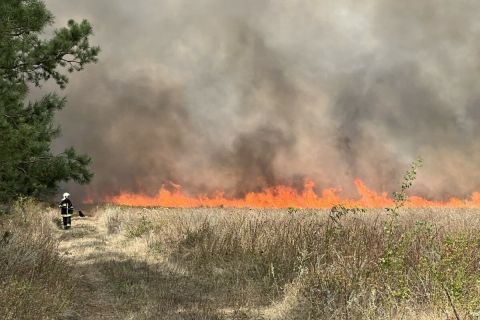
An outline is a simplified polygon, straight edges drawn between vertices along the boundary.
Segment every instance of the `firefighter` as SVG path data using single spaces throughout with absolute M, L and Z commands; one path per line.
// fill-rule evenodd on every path
M 59 205 L 61 209 L 61 213 L 63 220 L 63 225 L 64 229 L 69 229 L 71 226 L 71 219 L 73 212 L 73 205 L 69 198 L 70 194 L 66 192 L 66 193 L 63 194 L 63 198 Z

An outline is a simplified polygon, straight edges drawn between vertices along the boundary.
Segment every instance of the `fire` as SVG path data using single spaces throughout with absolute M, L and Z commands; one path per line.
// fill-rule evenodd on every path
M 107 197 L 106 201 L 114 204 L 134 206 L 155 206 L 189 208 L 196 207 L 225 207 L 248 208 L 286 208 L 290 207 L 301 208 L 329 208 L 337 204 L 342 204 L 349 207 L 380 208 L 392 206 L 395 202 L 386 192 L 378 193 L 368 188 L 362 180 L 358 179 L 354 181 L 359 197 L 355 198 L 342 198 L 340 194 L 341 190 L 332 188 L 323 189 L 320 193 L 315 192 L 315 185 L 312 180 L 306 179 L 304 185 L 304 189 L 300 192 L 288 186 L 281 185 L 268 188 L 260 192 L 249 192 L 242 198 L 233 199 L 225 197 L 223 192 L 218 192 L 211 196 L 204 195 L 196 196 L 191 196 L 182 191 L 180 186 L 174 185 L 175 189 L 171 191 L 162 186 L 156 196 L 149 196 L 142 194 L 135 194 L 124 192 L 118 195 Z M 462 208 L 480 208 L 480 192 L 476 192 L 468 199 L 464 200 L 457 198 L 451 198 L 445 201 L 435 201 L 416 196 L 409 197 L 406 206 L 411 207 L 439 207 Z

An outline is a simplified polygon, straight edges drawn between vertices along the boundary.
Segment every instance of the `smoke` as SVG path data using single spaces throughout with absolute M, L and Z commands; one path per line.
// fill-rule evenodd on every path
M 428 197 L 464 196 L 480 188 L 480 86 L 480 22 L 475 15 L 480 9 L 479 1 L 457 0 L 394 1 L 378 0 L 363 1 L 233 0 L 96 1 L 86 0 L 81 4 L 59 0 L 46 0 L 47 7 L 54 13 L 58 27 L 64 25 L 69 18 L 86 18 L 94 24 L 95 36 L 92 41 L 103 47 L 99 63 L 73 76 L 67 90 L 68 106 L 57 116 L 64 133 L 55 146 L 59 149 L 71 145 L 93 157 L 94 180 L 89 187 L 72 187 L 77 194 L 91 193 L 97 199 L 124 191 L 154 193 L 163 185 L 179 184 L 192 194 L 225 190 L 227 195 L 236 196 L 281 183 L 301 187 L 304 177 L 312 178 L 319 187 L 342 187 L 347 194 L 354 192 L 352 180 L 360 178 L 377 191 L 394 191 L 407 165 L 419 155 L 426 161 L 415 185 L 415 192 Z

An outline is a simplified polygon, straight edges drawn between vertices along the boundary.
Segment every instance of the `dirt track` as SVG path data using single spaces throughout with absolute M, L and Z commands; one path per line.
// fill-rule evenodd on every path
M 228 308 L 217 308 L 211 307 L 218 300 L 219 294 L 211 284 L 194 278 L 177 265 L 173 265 L 159 255 L 151 256 L 148 249 L 148 238 L 128 238 L 122 233 L 109 233 L 105 225 L 99 217 L 75 217 L 70 230 L 58 229 L 59 251 L 71 264 L 73 273 L 79 278 L 75 300 L 79 302 L 73 309 L 65 313 L 63 319 L 174 319 L 230 319 Z
M 116 305 L 116 300 L 114 294 L 108 290 L 108 285 L 107 281 L 98 267 L 99 265 L 112 259 L 118 260 L 122 258 L 122 254 L 116 252 L 115 248 L 109 245 L 106 232 L 97 226 L 96 218 L 87 217 L 74 219 L 73 224 L 73 228 L 69 230 L 59 230 L 59 247 L 60 253 L 66 257 L 72 266 L 72 273 L 76 273 L 80 277 L 80 282 L 78 287 L 77 306 L 74 310 L 69 311 L 65 316 L 68 319 L 120 319 L 121 315 Z

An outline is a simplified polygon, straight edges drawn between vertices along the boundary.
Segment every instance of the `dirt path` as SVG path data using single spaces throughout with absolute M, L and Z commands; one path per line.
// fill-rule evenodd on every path
M 99 227 L 96 217 L 74 218 L 73 228 L 69 230 L 63 230 L 59 229 L 58 234 L 60 253 L 69 261 L 72 266 L 72 272 L 78 276 L 79 282 L 76 291 L 79 295 L 74 298 L 78 303 L 75 309 L 66 314 L 64 318 L 71 319 L 117 319 L 121 318 L 116 306 L 116 299 L 114 295 L 110 290 L 106 279 L 98 267 L 99 263 L 106 262 L 110 259 L 121 258 L 108 244 L 106 232 Z
M 71 264 L 72 270 L 79 279 L 75 299 L 78 303 L 73 309 L 65 314 L 64 319 L 72 320 L 81 319 L 159 319 L 180 320 L 189 319 L 193 320 L 208 319 L 233 319 L 224 311 L 230 308 L 222 301 L 228 301 L 221 287 L 205 279 L 194 277 L 177 265 L 173 265 L 161 256 L 152 254 L 148 247 L 148 239 L 141 237 L 128 237 L 120 232 L 109 233 L 101 217 L 75 217 L 70 230 L 58 229 L 59 251 Z

